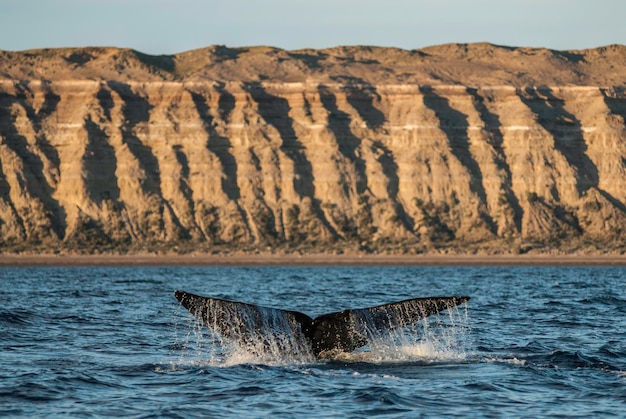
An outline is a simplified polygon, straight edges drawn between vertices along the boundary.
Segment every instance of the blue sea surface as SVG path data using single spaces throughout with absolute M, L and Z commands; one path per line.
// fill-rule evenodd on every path
M 626 268 L 620 267 L 63 267 L 29 268 L 1 268 L 0 274 L 0 415 L 10 417 L 316 417 L 441 417 L 445 416 L 502 417 L 626 417 Z M 360 308 L 416 297 L 458 295 L 472 296 L 468 304 L 430 318 L 408 332 L 407 342 L 372 353 L 362 352 L 334 360 L 237 354 L 217 348 L 172 294 L 176 288 L 203 295 L 304 312 L 312 316 L 348 308 Z

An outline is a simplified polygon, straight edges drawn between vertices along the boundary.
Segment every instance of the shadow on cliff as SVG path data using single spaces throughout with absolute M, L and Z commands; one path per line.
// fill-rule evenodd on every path
M 299 52 L 296 51 L 292 52 L 287 52 L 289 57 L 300 61 L 307 67 L 311 70 L 324 70 L 323 62 L 329 57 L 328 54 L 318 51 L 303 51 Z
M 205 232 L 197 225 L 196 218 L 196 209 L 195 202 L 193 198 L 193 192 L 189 184 L 190 170 L 188 158 L 181 145 L 174 145 L 173 148 L 176 160 L 181 168 L 180 170 L 179 189 L 183 195 L 188 205 L 194 224 L 192 228 L 196 230 L 202 238 L 207 239 Z M 190 231 L 187 231 L 187 238 L 191 238 L 192 236 Z
M 104 115 L 108 121 L 111 121 L 111 111 L 114 106 L 114 102 L 110 90 L 101 86 L 101 87 L 96 95 L 100 106 L 104 113 Z
M 423 95 L 423 99 L 425 106 L 434 112 L 439 122 L 439 127 L 446 135 L 452 153 L 464 167 L 468 170 L 470 177 L 470 190 L 479 198 L 479 206 L 480 216 L 486 223 L 492 233 L 497 235 L 497 227 L 488 212 L 487 197 L 483 182 L 483 178 L 481 170 L 477 162 L 472 155 L 469 148 L 469 141 L 468 134 L 469 124 L 466 115 L 452 108 L 449 103 L 448 99 L 437 94 L 431 86 L 421 86 L 420 90 Z
M 84 127 L 87 132 L 88 139 L 83 160 L 86 173 L 85 182 L 89 198 L 100 206 L 104 200 L 110 200 L 118 202 L 120 197 L 120 190 L 118 186 L 116 173 L 117 167 L 117 161 L 113 147 L 109 143 L 107 135 L 104 132 L 89 116 L 85 123 Z
M 396 215 L 406 230 L 413 233 L 414 227 L 414 221 L 407 213 L 402 202 L 398 199 L 399 187 L 398 167 L 394 159 L 392 152 L 380 141 L 373 141 L 373 149 L 377 151 L 379 156 L 378 160 L 381 165 L 382 170 L 388 181 L 387 186 L 387 192 L 389 197 L 392 201 Z M 374 106 L 374 101 L 379 99 L 374 87 L 370 85 L 369 89 L 348 89 L 346 96 L 348 103 L 356 110 L 360 117 L 366 124 L 369 129 L 375 130 L 383 127 L 386 121 L 384 113 Z M 348 121 L 347 129 L 349 129 L 350 121 Z
M 148 122 L 150 117 L 150 111 L 152 107 L 146 99 L 132 91 L 130 85 L 119 82 L 110 81 L 107 85 L 120 96 L 123 102 L 122 112 L 124 117 L 124 124 L 120 127 L 122 134 L 122 141 L 127 145 L 130 152 L 134 155 L 145 175 L 141 182 L 143 192 L 147 194 L 162 197 L 160 168 L 157 159 L 153 153 L 151 147 L 143 144 L 136 134 L 137 129 L 140 124 Z M 105 100 L 103 103 L 105 111 L 110 108 L 106 100 L 106 94 L 100 94 Z
M 555 147 L 565 158 L 570 166 L 575 169 L 576 181 L 576 186 L 579 194 L 582 194 L 592 187 L 597 187 L 599 177 L 597 168 L 586 153 L 587 149 L 581 125 L 578 119 L 564 108 L 564 101 L 554 96 L 551 89 L 547 87 L 528 87 L 518 93 L 522 101 L 537 117 L 538 122 L 553 138 Z
M 121 82 L 109 81 L 107 86 L 119 95 L 123 102 L 122 112 L 124 117 L 124 122 L 121 128 L 122 140 L 137 160 L 145 175 L 140 181 L 142 190 L 147 196 L 155 198 L 159 204 L 159 224 L 164 222 L 163 211 L 166 206 L 182 239 L 190 237 L 189 232 L 182 224 L 168 202 L 163 197 L 161 187 L 161 175 L 158 161 L 150 147 L 146 145 L 137 137 L 136 132 L 140 124 L 148 122 L 150 118 L 150 111 L 152 107 L 146 98 L 134 92 L 130 85 Z M 99 94 L 99 98 L 103 104 L 103 108 L 110 110 L 106 94 Z M 158 230 L 163 231 L 163 225 Z
M 282 142 L 281 149 L 294 163 L 294 170 L 296 174 L 294 181 L 294 188 L 300 197 L 305 197 L 314 198 L 315 191 L 312 167 L 304 153 L 304 147 L 297 137 L 293 127 L 293 121 L 289 115 L 290 108 L 286 99 L 271 95 L 260 84 L 248 84 L 246 89 L 258 106 L 259 113 L 264 120 L 278 131 Z
M 137 159 L 145 175 L 141 182 L 142 189 L 146 194 L 151 195 L 162 196 L 161 186 L 161 176 L 158 161 L 152 152 L 151 148 L 143 144 L 136 134 L 136 131 L 139 124 L 148 122 L 150 117 L 150 111 L 152 107 L 147 100 L 134 92 L 129 85 L 124 83 L 111 81 L 107 85 L 120 96 L 123 102 L 122 112 L 125 120 L 121 128 L 123 141 L 131 152 Z
M 374 100 L 379 98 L 373 86 L 369 88 L 353 89 L 348 88 L 347 92 L 347 101 L 358 113 L 361 118 L 366 124 L 369 129 L 377 129 L 382 127 L 386 120 L 385 114 L 374 106 Z
M 364 161 L 360 156 L 361 139 L 357 138 L 352 132 L 350 126 L 352 121 L 350 115 L 340 110 L 337 105 L 336 96 L 325 87 L 320 86 L 318 90 L 322 104 L 328 112 L 328 127 L 335 137 L 340 153 L 354 164 L 357 177 L 356 182 L 356 194 L 361 195 L 367 192 L 368 184 Z M 349 186 L 348 182 L 344 182 L 343 188 L 345 196 L 350 196 Z
M 502 126 L 498 115 L 491 112 L 484 103 L 484 98 L 478 93 L 477 89 L 468 87 L 465 91 L 472 97 L 474 106 L 478 112 L 481 119 L 485 125 L 485 129 L 491 134 L 488 140 L 491 146 L 495 152 L 494 161 L 498 169 L 502 170 L 506 176 L 502 181 L 505 197 L 510 207 L 512 208 L 514 217 L 514 224 L 519 234 L 522 230 L 522 226 L 523 210 L 518 199 L 512 189 L 512 173 L 503 148 L 503 135 L 501 129 Z
M 176 69 L 176 64 L 175 57 L 171 55 L 151 55 L 147 54 L 134 50 L 133 52 L 139 61 L 146 65 L 163 71 L 167 73 L 174 73 Z
M 53 167 L 57 170 L 60 163 L 57 153 L 50 145 L 41 132 L 41 120 L 30 106 L 25 103 L 25 92 L 21 91 L 16 98 L 8 95 L 0 95 L 0 121 L 8 121 L 2 128 L 3 143 L 15 153 L 24 163 L 23 187 L 29 195 L 38 199 L 45 209 L 46 215 L 50 222 L 50 227 L 57 237 L 62 240 L 64 238 L 67 225 L 65 210 L 53 196 L 54 189 L 48 182 L 44 173 L 44 163 L 39 155 L 32 151 L 27 139 L 16 130 L 16 117 L 12 112 L 12 107 L 16 105 L 21 107 L 26 111 L 35 131 L 35 141 L 43 155 L 51 161 Z M 57 100 L 52 100 L 47 108 L 48 115 L 56 109 Z
M 371 207 L 367 201 L 372 194 L 368 189 L 368 182 L 365 163 L 361 156 L 361 139 L 355 136 L 352 132 L 350 127 L 352 120 L 349 114 L 340 110 L 337 105 L 337 100 L 335 95 L 323 86 L 319 86 L 318 91 L 321 101 L 328 114 L 328 127 L 334 136 L 340 153 L 353 164 L 356 176 L 355 183 L 355 191 L 359 202 L 366 204 L 354 210 L 362 212 L 357 220 L 345 220 L 341 223 L 337 223 L 346 237 L 354 234 L 355 221 L 357 228 L 357 234 L 361 235 L 372 227 L 372 222 Z M 350 182 L 343 178 L 342 186 L 345 196 L 349 199 L 352 194 Z
M 306 197 L 310 199 L 313 213 L 321 222 L 325 229 L 330 232 L 333 237 L 338 237 L 337 232 L 330 224 L 321 208 L 320 202 L 315 196 L 315 189 L 312 165 L 305 156 L 303 144 L 298 139 L 293 126 L 293 121 L 289 114 L 290 107 L 287 100 L 270 94 L 259 83 L 245 85 L 246 90 L 257 104 L 259 113 L 263 119 L 277 130 L 282 141 L 281 150 L 287 157 L 293 161 L 295 176 L 293 181 L 294 189 L 301 199 Z
M 356 191 L 361 201 L 365 198 L 365 194 L 373 196 L 368 186 L 368 180 L 365 161 L 361 157 L 362 140 L 351 131 L 352 119 L 349 114 L 339 109 L 337 105 L 337 99 L 334 93 L 324 86 L 320 86 L 318 90 L 322 104 L 328 112 L 328 127 L 336 139 L 340 153 L 354 164 L 356 175 Z M 390 151 L 379 141 L 374 141 L 372 147 L 379 155 L 378 160 L 387 179 L 387 192 L 399 221 L 407 231 L 413 232 L 414 222 L 407 214 L 402 204 L 398 199 L 399 182 L 398 175 L 398 168 Z M 385 122 L 384 114 L 373 106 L 374 97 L 370 93 L 357 90 L 350 90 L 346 96 L 348 102 L 357 112 L 370 129 L 380 128 Z M 368 219 L 372 218 L 371 205 L 367 205 Z M 344 193 L 348 195 L 349 185 L 344 184 Z
M 27 233 L 24 223 L 24 221 L 18 212 L 10 196 L 10 192 L 11 188 L 8 182 L 5 177 L 3 165 L 0 159 L 0 199 L 3 203 L 9 207 L 10 212 L 16 223 L 20 227 L 21 231 L 13 236 L 19 237 L 22 241 Z M 3 244 L 7 242 L 7 237 L 0 237 L 0 244 Z M 8 220 L 0 218 L 0 226 L 1 228 Z
M 226 194 L 227 198 L 235 204 L 245 228 L 246 233 L 249 237 L 253 237 L 252 229 L 248 220 L 248 215 L 245 209 L 240 204 L 241 193 L 238 182 L 238 176 L 237 172 L 238 168 L 236 159 L 231 153 L 232 144 L 228 138 L 218 134 L 215 129 L 213 117 L 210 112 L 209 107 L 204 96 L 193 91 L 189 91 L 199 116 L 202 120 L 204 129 L 207 135 L 207 148 L 219 159 L 224 175 L 222 178 L 222 191 Z M 235 105 L 235 98 L 222 87 L 218 87 L 218 91 L 220 95 L 218 102 L 218 113 L 223 121 L 229 121 L 231 113 Z M 272 227 L 268 229 L 270 234 L 275 235 L 274 222 L 272 221 Z M 216 236 L 212 239 L 217 239 L 217 231 Z
M 604 101 L 607 106 L 612 114 L 616 115 L 621 116 L 623 122 L 626 124 L 626 107 L 624 104 L 624 98 L 626 98 L 626 87 L 615 88 L 615 95 L 619 95 L 619 97 L 612 95 L 605 89 L 600 89 L 603 95 Z M 612 203 L 622 211 L 626 213 L 626 204 L 614 198 L 615 202 L 611 200 Z M 622 156 L 622 165 L 626 168 L 626 158 Z
M 241 193 L 238 185 L 237 172 L 237 164 L 236 160 L 229 150 L 233 147 L 228 138 L 217 134 L 214 128 L 214 122 L 205 99 L 202 95 L 190 91 L 191 96 L 197 111 L 203 122 L 204 129 L 208 136 L 207 143 L 207 148 L 216 155 L 222 166 L 225 175 L 222 179 L 222 189 L 230 200 L 236 201 L 241 198 Z M 228 121 L 230 113 L 234 107 L 234 97 L 229 93 L 222 89 L 220 91 L 219 110 L 220 116 L 224 121 Z
M 527 87 L 524 91 L 519 93 L 522 102 L 537 115 L 539 124 L 550 133 L 554 140 L 555 148 L 564 156 L 568 163 L 572 167 L 576 176 L 576 184 L 579 195 L 582 195 L 591 188 L 595 188 L 598 192 L 619 209 L 626 212 L 626 206 L 610 194 L 599 187 L 599 173 L 597 167 L 587 154 L 587 147 L 580 121 L 564 108 L 564 100 L 554 96 L 552 89 L 548 87 L 541 87 L 537 88 Z
M 195 207 L 193 199 L 193 193 L 189 185 L 190 168 L 188 159 L 181 145 L 174 145 L 173 148 L 175 155 L 175 157 L 181 168 L 181 179 L 179 183 L 179 188 L 185 198 L 190 205 L 191 213 L 195 214 Z
M 61 99 L 60 96 L 51 91 L 48 83 L 43 83 L 41 87 L 45 90 L 44 97 L 44 101 L 37 112 L 30 106 L 23 103 L 29 119 L 36 133 L 36 144 L 47 159 L 51 162 L 53 167 L 58 171 L 60 166 L 60 159 L 56 148 L 51 145 L 44 134 L 42 127 L 42 122 L 56 111 L 59 103 Z M 22 83 L 23 89 L 28 90 L 28 82 Z
M 381 164 L 382 170 L 388 181 L 387 186 L 387 193 L 393 204 L 396 215 L 406 230 L 414 234 L 415 222 L 406 211 L 404 206 L 399 199 L 399 180 L 398 171 L 399 169 L 391 151 L 380 141 L 374 141 L 373 148 L 379 152 L 378 162 Z

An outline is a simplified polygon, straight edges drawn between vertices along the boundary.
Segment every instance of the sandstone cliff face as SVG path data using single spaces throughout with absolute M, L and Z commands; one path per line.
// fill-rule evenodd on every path
M 4 66 L 5 79 L 0 82 L 0 248 L 7 250 L 39 249 L 93 251 L 252 249 L 351 250 L 405 252 L 480 249 L 490 252 L 520 252 L 534 248 L 553 249 L 597 248 L 604 251 L 623 251 L 626 232 L 626 98 L 623 87 L 575 85 L 569 82 L 553 86 L 430 83 L 377 83 L 373 80 L 348 81 L 307 72 L 299 81 L 228 80 L 216 76 L 204 77 L 175 78 L 164 57 L 128 65 L 148 75 L 128 81 L 118 75 L 69 77 L 67 67 L 56 78 L 17 77 L 16 64 Z M 72 51 L 64 53 L 85 66 L 91 60 Z M 43 65 L 30 63 L 31 72 Z

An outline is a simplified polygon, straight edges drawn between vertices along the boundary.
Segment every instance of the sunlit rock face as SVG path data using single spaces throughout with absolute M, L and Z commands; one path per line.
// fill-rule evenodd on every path
M 517 252 L 534 249 L 623 251 L 626 225 L 626 103 L 624 70 L 601 71 L 626 56 L 623 47 L 567 52 L 498 47 L 486 44 L 438 46 L 418 51 L 358 47 L 323 50 L 284 51 L 268 48 L 236 49 L 213 47 L 172 56 L 153 57 L 126 50 L 96 48 L 0 53 L 0 248 L 10 250 L 134 251 L 144 249 L 182 251 L 295 249 L 308 251 L 351 250 L 400 253 L 452 251 Z

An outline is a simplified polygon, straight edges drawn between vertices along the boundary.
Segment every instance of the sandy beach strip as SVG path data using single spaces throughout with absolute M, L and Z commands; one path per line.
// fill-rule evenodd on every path
M 43 254 L 41 255 L 0 255 L 0 266 L 170 266 L 491 266 L 626 266 L 626 255 L 451 255 L 345 255 L 309 254 L 305 255 L 291 254 L 284 255 L 264 254 L 243 254 L 221 255 L 192 254 L 182 255 L 141 254 L 129 255 L 61 255 Z

